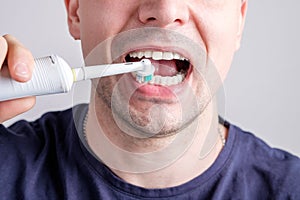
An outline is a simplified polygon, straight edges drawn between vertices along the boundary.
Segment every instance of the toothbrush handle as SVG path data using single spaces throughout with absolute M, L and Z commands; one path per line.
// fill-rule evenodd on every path
M 8 68 L 7 66 L 3 66 L 0 72 L 0 101 L 15 99 L 28 96 L 36 96 L 48 94 L 68 92 L 71 88 L 73 83 L 73 79 L 72 72 L 70 68 L 63 59 L 55 55 L 35 59 L 35 65 L 31 80 L 24 83 L 18 82 L 12 79 L 9 74 Z

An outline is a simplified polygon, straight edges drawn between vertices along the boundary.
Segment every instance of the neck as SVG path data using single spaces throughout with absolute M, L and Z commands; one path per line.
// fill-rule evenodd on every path
M 147 188 L 163 188 L 175 186 L 182 184 L 192 179 L 201 174 L 213 164 L 222 148 L 222 142 L 218 134 L 218 117 L 214 100 L 206 108 L 204 112 L 187 127 L 178 133 L 171 135 L 167 137 L 157 138 L 138 139 L 128 135 L 117 129 L 110 112 L 108 108 L 101 111 L 101 116 L 94 108 L 100 106 L 93 103 L 95 102 L 90 103 L 89 113 L 86 130 L 86 136 L 88 144 L 96 156 L 102 161 L 118 176 L 129 183 Z

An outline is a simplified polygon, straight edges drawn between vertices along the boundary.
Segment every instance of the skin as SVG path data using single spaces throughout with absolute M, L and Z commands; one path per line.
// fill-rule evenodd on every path
M 115 174 L 129 183 L 149 188 L 160 188 L 176 186 L 186 182 L 201 174 L 214 162 L 223 147 L 219 139 L 204 159 L 195 159 L 199 153 L 199 147 L 204 145 L 205 139 L 212 126 L 215 133 L 218 127 L 217 112 L 214 102 L 214 92 L 211 88 L 205 89 L 205 82 L 198 72 L 196 63 L 199 58 L 193 55 L 189 47 L 181 49 L 174 44 L 163 41 L 159 38 L 148 40 L 144 37 L 136 42 L 125 42 L 123 53 L 114 58 L 104 56 L 98 63 L 123 62 L 125 54 L 133 50 L 142 50 L 146 49 L 176 51 L 186 56 L 193 65 L 193 71 L 185 83 L 176 88 L 159 89 L 155 87 L 147 87 L 136 86 L 129 75 L 108 77 L 93 81 L 91 100 L 86 134 L 89 146 L 97 156 L 103 160 L 103 146 L 102 142 L 104 136 L 116 146 L 131 153 L 150 153 L 169 147 L 179 134 L 187 135 L 182 140 L 181 144 L 189 143 L 188 147 L 182 154 L 167 165 L 155 170 L 146 170 L 138 173 L 130 172 L 108 165 Z M 131 0 L 130 2 L 122 0 L 65 0 L 68 16 L 69 31 L 74 38 L 82 41 L 83 55 L 88 63 L 89 57 L 95 48 L 112 37 L 130 30 L 148 27 L 153 27 L 176 32 L 184 38 L 188 38 L 203 49 L 206 57 L 213 62 L 221 81 L 224 80 L 229 69 L 235 52 L 239 47 L 244 24 L 247 5 L 247 1 L 233 0 L 189 0 L 185 1 L 177 0 Z M 4 49 L 0 55 L 0 62 L 6 58 L 13 78 L 20 81 L 29 81 L 32 68 L 32 56 L 26 49 L 11 36 L 0 37 L 0 49 Z M 29 98 L 0 103 L 1 122 L 29 109 L 34 103 L 34 98 Z M 15 65 L 20 62 L 25 63 L 28 68 L 18 77 L 14 70 Z M 122 160 L 123 154 L 120 154 L 119 166 L 126 165 L 129 160 Z M 138 159 L 131 162 L 132 166 L 137 166 L 145 160 Z M 194 133 L 193 140 L 187 140 L 190 134 L 186 134 L 185 131 Z M 114 91 L 121 92 L 114 102 Z M 156 123 L 150 123 L 153 118 L 157 122 L 164 121 L 163 125 Z M 157 127 L 161 128 L 155 135 L 151 134 Z M 221 126 L 222 132 L 226 135 L 227 131 Z M 162 154 L 161 161 L 169 154 Z M 111 155 L 110 149 L 106 149 L 107 153 Z M 101 127 L 101 131 L 95 124 Z M 147 134 L 142 136 L 141 132 Z M 13 108 L 8 112 L 8 108 Z M 117 153 L 113 156 L 118 157 Z
M 30 80 L 33 67 L 33 58 L 29 50 L 24 47 L 17 39 L 10 35 L 6 35 L 0 38 L 0 65 L 1 67 L 6 59 L 12 79 L 13 78 L 18 81 L 23 82 Z M 21 99 L 8 101 L 4 102 L 0 102 L 0 123 L 1 123 L 16 116 L 17 115 L 27 111 L 33 107 L 35 103 L 35 97 L 30 97 Z M 19 72 L 16 70 L 16 66 L 20 63 L 22 67 Z
M 160 150 L 170 145 L 174 139 L 173 135 L 181 133 L 195 121 L 199 128 L 193 130 L 196 134 L 196 140 L 182 157 L 162 169 L 141 173 L 128 172 L 124 169 L 115 168 L 113 164 L 109 166 L 118 176 L 131 183 L 145 187 L 168 187 L 181 184 L 204 172 L 214 161 L 222 147 L 219 142 L 208 157 L 200 161 L 189 156 L 197 154 L 197 148 L 202 145 L 210 126 L 216 126 L 217 121 L 216 117 L 217 113 L 214 108 L 210 97 L 206 98 L 208 92 L 203 87 L 203 81 L 198 73 L 193 73 L 185 84 L 175 90 L 170 89 L 172 95 L 167 95 L 165 91 L 160 91 L 159 96 L 151 95 L 156 88 L 147 88 L 145 93 L 136 91 L 130 95 L 130 101 L 126 101 L 126 95 L 134 88 L 131 84 L 130 78 L 124 75 L 122 80 L 119 76 L 103 78 L 99 81 L 94 81 L 87 130 L 87 137 L 89 145 L 101 160 L 105 160 L 100 135 L 105 135 L 113 144 L 126 151 L 134 153 L 147 153 Z M 224 79 L 230 67 L 234 53 L 239 48 L 247 4 L 238 0 L 204 1 L 182 1 L 166 0 L 162 1 L 152 0 L 142 1 L 134 0 L 129 3 L 121 0 L 109 1 L 100 1 L 71 0 L 67 2 L 69 17 L 69 23 L 70 31 L 74 38 L 82 40 L 83 54 L 86 59 L 97 45 L 115 35 L 134 29 L 146 27 L 155 27 L 175 31 L 203 47 L 207 56 L 212 60 L 222 81 Z M 134 50 L 170 50 L 177 48 L 158 38 L 148 41 L 146 37 L 131 43 L 125 43 L 124 53 Z M 135 136 L 142 132 L 151 135 L 152 130 L 160 124 L 153 124 L 141 130 L 140 126 L 148 125 L 151 120 L 166 122 L 156 136 L 143 139 Z M 187 100 L 190 95 L 195 95 L 199 107 L 187 101 L 188 106 L 181 110 L 183 101 L 177 101 L 176 97 Z M 112 95 L 116 87 L 121 81 L 117 103 L 114 103 Z M 122 54 L 116 60 L 105 57 L 101 62 L 122 62 Z M 150 114 L 151 108 L 162 105 L 169 111 L 164 113 L 161 109 L 157 109 Z M 92 120 L 97 121 L 103 132 L 94 130 L 100 130 L 92 127 Z M 146 161 L 138 159 L 132 162 L 132 168 Z M 197 60 L 186 48 L 187 56 L 192 61 Z M 119 165 L 124 166 L 130 161 L 124 159 Z M 127 157 L 121 153 L 119 159 Z M 130 134 L 126 133 L 124 129 L 129 130 Z M 174 174 L 182 175 L 174 178 Z M 111 148 L 104 151 L 112 152 Z M 127 107 L 130 114 L 126 114 Z M 110 153 L 117 157 L 117 153 Z M 190 92 L 185 92 L 190 88 Z
M 210 59 L 212 59 L 219 72 L 221 79 L 224 79 L 229 69 L 234 53 L 239 46 L 244 20 L 245 9 L 238 0 L 232 1 L 225 0 L 219 1 L 166 1 L 131 1 L 130 3 L 123 1 L 96 1 L 72 0 L 67 2 L 69 17 L 69 23 L 70 31 L 74 38 L 82 40 L 83 54 L 86 58 L 94 48 L 103 41 L 117 34 L 133 29 L 145 27 L 158 27 L 175 31 L 191 39 L 196 43 L 202 45 Z M 195 110 L 199 110 L 191 116 L 185 116 L 182 123 L 178 124 L 179 118 L 175 116 L 180 112 L 180 102 L 175 98 L 186 99 L 190 94 L 186 92 L 177 93 L 171 90 L 174 96 L 166 99 L 173 103 L 165 103 L 162 98 L 163 94 L 157 95 L 158 97 L 154 99 L 152 94 L 151 99 L 146 97 L 142 94 L 135 93 L 130 100 L 130 112 L 134 122 L 127 126 L 132 126 L 136 123 L 141 126 L 145 125 L 152 119 L 149 119 L 149 112 L 153 105 L 150 100 L 164 103 L 168 111 L 175 111 L 170 115 L 175 117 L 173 124 L 166 124 L 163 128 L 162 132 L 173 132 L 178 130 L 186 124 L 191 122 L 203 109 L 199 109 L 192 106 L 184 112 L 191 113 Z M 112 101 L 111 96 L 113 89 L 120 80 L 118 75 L 100 80 L 97 89 L 103 101 L 108 104 Z M 189 85 L 197 96 L 201 95 L 203 88 L 199 75 L 193 75 L 189 81 Z M 146 49 L 160 50 L 166 47 L 153 44 L 152 40 L 138 47 L 134 44 L 128 45 L 128 51 L 132 49 Z M 125 88 L 119 89 L 125 94 L 130 92 L 128 81 L 124 81 Z M 121 110 L 128 105 L 128 101 L 115 106 L 117 111 Z M 123 115 L 120 120 L 126 121 L 130 120 L 128 116 Z M 159 117 L 164 115 L 154 113 L 155 118 Z M 122 59 L 118 59 L 114 62 L 122 62 Z M 119 116 L 126 111 L 120 111 Z M 138 120 L 144 118 L 146 122 Z M 108 62 L 111 60 L 105 60 L 102 62 Z M 144 100 L 141 100 L 141 95 Z

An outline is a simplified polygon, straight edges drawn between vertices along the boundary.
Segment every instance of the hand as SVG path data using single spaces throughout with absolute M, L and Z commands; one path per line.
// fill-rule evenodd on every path
M 28 50 L 19 42 L 12 35 L 6 35 L 2 37 L 0 35 L 0 70 L 5 60 L 8 66 L 11 77 L 15 80 L 21 82 L 25 82 L 31 79 L 34 64 L 34 60 L 32 55 L 30 51 Z M 32 108 L 35 103 L 35 97 L 28 97 L 19 99 L 0 102 L 0 124 L 7 120 L 12 118 Z

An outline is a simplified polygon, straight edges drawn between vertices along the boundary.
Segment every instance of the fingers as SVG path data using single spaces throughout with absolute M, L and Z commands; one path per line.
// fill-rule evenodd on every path
M 35 105 L 36 99 L 35 97 L 28 97 L 26 98 L 18 99 L 1 102 L 0 103 L 0 124 L 1 124 L 7 120 L 11 119 L 12 118 L 29 110 Z
M 2 37 L 6 40 L 7 47 L 6 58 L 7 63 L 10 73 L 11 77 L 17 81 L 21 82 L 25 82 L 29 80 L 30 80 L 32 73 L 34 64 L 34 60 L 32 55 L 30 51 L 23 46 L 17 39 L 10 35 L 6 35 Z M 3 53 L 2 49 L 0 54 L 4 54 L 5 50 Z M 3 55 L 1 55 L 1 56 L 3 60 Z
M 5 38 L 0 36 L 0 67 L 1 67 L 6 57 L 7 52 L 8 48 L 7 42 L 6 42 Z
M 11 35 L 6 35 L 2 37 L 0 35 L 0 68 L 7 64 L 11 77 L 17 81 L 24 82 L 30 80 L 31 76 L 33 70 L 34 62 L 32 55 L 29 50 L 28 50 L 19 42 Z M 0 124 L 7 120 L 27 111 L 32 108 L 35 103 L 35 97 L 30 97 L 26 98 L 0 102 Z M 0 95 L 2 90 L 0 84 Z

